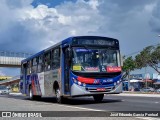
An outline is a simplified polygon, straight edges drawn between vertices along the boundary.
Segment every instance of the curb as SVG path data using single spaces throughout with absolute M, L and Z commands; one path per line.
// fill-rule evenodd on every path
M 15 95 L 18 96 L 23 94 L 21 93 L 9 93 L 9 95 Z
M 119 94 L 115 94 L 118 96 L 130 96 L 143 97 L 160 97 L 160 94 L 140 94 L 139 92 L 139 94 L 125 93 L 121 93 Z

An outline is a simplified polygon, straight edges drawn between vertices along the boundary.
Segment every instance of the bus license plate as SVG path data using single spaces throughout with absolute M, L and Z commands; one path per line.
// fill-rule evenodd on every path
M 106 91 L 106 89 L 104 88 L 97 88 L 97 91 Z

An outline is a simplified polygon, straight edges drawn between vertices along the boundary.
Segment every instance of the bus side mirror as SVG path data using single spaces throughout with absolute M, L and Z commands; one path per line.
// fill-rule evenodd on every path
M 121 67 L 123 67 L 123 63 L 124 59 L 121 53 L 120 55 L 120 61 Z

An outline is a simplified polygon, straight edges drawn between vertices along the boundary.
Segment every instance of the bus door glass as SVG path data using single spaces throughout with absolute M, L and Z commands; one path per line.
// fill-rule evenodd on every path
M 22 68 L 23 72 L 22 70 L 23 74 L 23 93 L 26 93 L 26 89 L 27 79 L 27 63 L 24 63 L 23 66 L 23 70 Z
M 66 93 L 70 91 L 70 86 L 69 88 L 70 85 L 69 78 L 70 74 L 69 76 L 70 72 L 69 73 L 70 69 L 70 62 L 69 58 L 70 60 L 69 55 L 69 48 L 67 48 L 69 47 L 65 48 L 64 53 L 64 72 L 65 70 L 64 75 L 64 87 L 65 93 Z

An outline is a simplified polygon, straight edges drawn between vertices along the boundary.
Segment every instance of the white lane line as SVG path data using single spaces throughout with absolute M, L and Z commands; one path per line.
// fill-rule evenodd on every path
M 72 108 L 77 109 L 79 109 L 91 111 L 105 111 L 103 110 L 93 109 L 80 107 L 74 107 L 76 106 L 72 107 L 74 106 L 62 105 L 58 105 L 60 106 Z
M 88 108 L 79 107 L 75 107 L 66 105 L 58 105 L 61 106 L 66 107 L 79 109 L 93 111 L 105 111 L 105 110 L 92 109 Z M 159 118 L 147 117 L 134 117 L 137 118 L 145 120 L 160 120 Z M 106 111 L 106 112 L 107 112 L 108 111 Z
M 160 102 L 156 102 L 154 103 L 158 103 Z
M 141 97 L 156 97 L 156 98 L 160 97 L 160 95 L 156 94 L 131 94 L 123 93 L 121 94 L 114 94 L 111 96 L 128 96 Z
M 77 109 L 87 110 L 92 111 L 105 111 L 105 110 L 92 109 L 88 108 L 79 107 L 75 107 L 66 105 L 62 105 L 58 104 L 59 106 L 72 108 Z M 145 120 L 160 120 L 159 118 L 147 117 L 134 117 L 137 118 Z M 107 112 L 108 111 L 106 111 L 106 112 Z
M 147 117 L 135 117 L 137 118 L 145 120 L 160 120 L 160 118 Z

